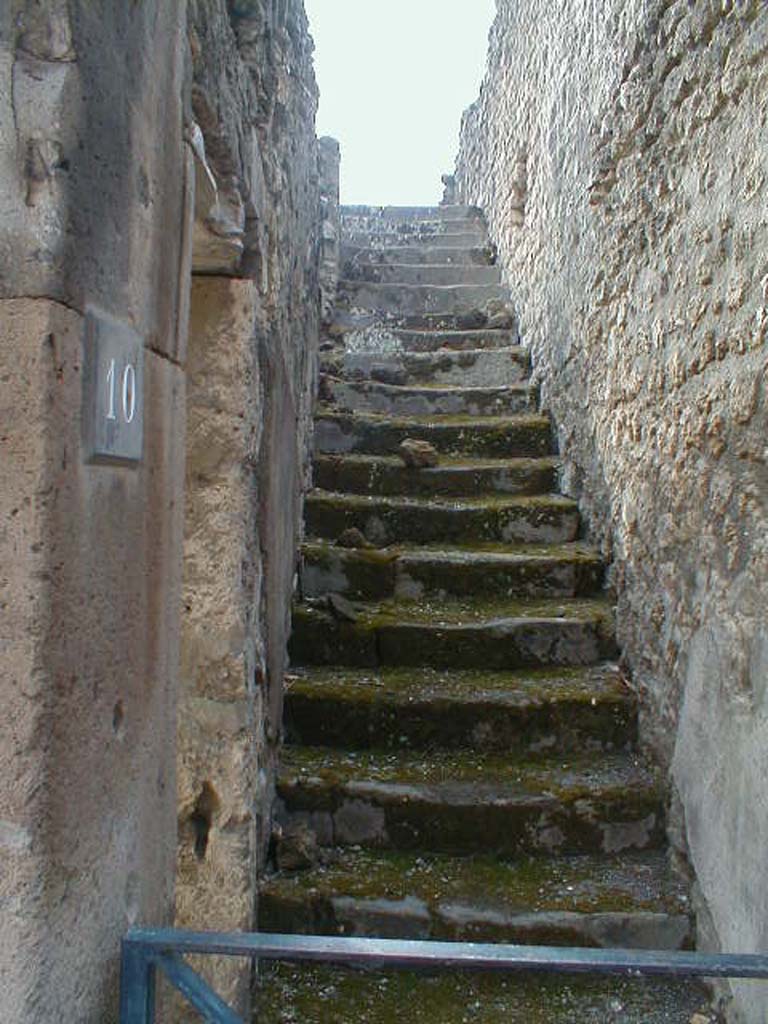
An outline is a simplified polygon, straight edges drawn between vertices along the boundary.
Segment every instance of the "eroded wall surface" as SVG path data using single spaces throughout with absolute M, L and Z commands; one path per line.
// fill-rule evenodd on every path
M 483 206 L 519 311 L 523 336 L 533 351 L 545 402 L 557 421 L 568 489 L 579 496 L 593 531 L 613 561 L 621 643 L 643 702 L 645 734 L 668 766 L 678 794 L 680 841 L 687 848 L 700 885 L 702 941 L 736 952 L 768 948 L 768 891 L 764 883 L 768 829 L 768 550 L 765 343 L 768 321 L 768 8 L 759 0 L 500 0 L 481 97 L 464 115 L 457 169 L 458 200 Z M 754 1023 L 764 1020 L 764 988 L 742 983 L 730 1013 Z
M 67 1020 L 98 1024 L 116 1019 L 119 940 L 131 924 L 171 922 L 175 844 L 175 694 L 178 670 L 184 395 L 181 346 L 185 283 L 179 278 L 184 212 L 182 116 L 186 36 L 181 4 L 173 0 L 149 0 L 141 4 L 13 0 L 0 6 L 0 649 L 2 653 L 0 737 L 0 1018 L 20 1024 Z M 138 335 L 143 354 L 144 449 L 137 464 L 89 463 L 84 448 L 84 314 L 93 306 Z
M 317 96 L 308 28 L 302 2 L 195 0 L 189 4 L 192 114 L 199 137 L 191 141 L 197 188 L 191 262 L 192 284 L 188 354 L 188 416 L 181 691 L 179 713 L 179 842 L 176 922 L 183 927 L 248 931 L 254 928 L 258 875 L 267 851 L 275 764 L 280 738 L 286 648 L 302 518 L 302 495 L 306 484 L 320 314 L 322 233 L 333 234 L 334 207 L 321 208 L 321 170 L 314 124 Z M 230 1003 L 246 1015 L 251 971 L 248 962 L 222 959 L 197 965 Z M 336 288 L 333 266 L 323 272 L 325 286 Z

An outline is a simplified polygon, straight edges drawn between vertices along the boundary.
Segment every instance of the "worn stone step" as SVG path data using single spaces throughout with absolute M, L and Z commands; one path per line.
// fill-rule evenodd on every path
M 440 670 L 428 668 L 384 669 L 305 668 L 288 679 L 285 701 L 285 730 L 289 743 L 365 749 L 457 749 L 462 748 L 501 752 L 521 756 L 544 751 L 566 753 L 630 749 L 637 736 L 635 700 L 614 664 L 605 664 L 586 668 L 503 672 Z
M 462 234 L 484 239 L 488 238 L 487 226 L 483 217 L 478 215 L 447 218 L 434 211 L 425 210 L 418 216 L 383 216 L 374 210 L 360 210 L 350 214 L 343 213 L 341 217 L 341 230 L 342 238 L 347 241 L 365 238 L 371 243 L 401 239 L 405 241 L 414 238 L 431 240 L 448 235 Z
M 301 590 L 304 597 L 318 597 L 330 592 L 355 600 L 379 600 L 393 597 L 413 599 L 443 595 L 462 596 L 475 595 L 481 598 L 552 598 L 587 596 L 596 592 L 602 584 L 603 564 L 597 552 L 582 545 L 536 546 L 510 550 L 440 546 L 420 547 L 389 547 L 385 549 L 347 549 L 326 541 L 307 541 L 302 547 Z
M 421 352 L 408 352 L 398 347 L 397 339 L 393 339 L 394 345 L 378 351 L 362 347 L 341 353 L 335 352 L 324 357 L 321 363 L 321 370 L 331 375 L 364 378 L 387 376 L 388 380 L 398 379 L 401 383 L 428 384 L 447 386 L 486 386 L 489 380 L 498 385 L 507 385 L 521 382 L 528 376 L 530 369 L 529 353 L 524 347 L 516 346 L 470 350 L 428 350 Z M 430 332 L 405 332 L 425 338 Z
M 422 353 L 435 352 L 442 349 L 457 351 L 468 351 L 486 349 L 509 349 L 516 346 L 517 334 L 516 330 L 494 329 L 477 329 L 460 331 L 423 331 L 396 330 L 392 333 L 400 341 L 405 352 Z
M 365 495 L 312 490 L 308 495 L 305 504 L 305 525 L 309 535 L 334 541 L 347 529 L 358 528 L 370 542 L 380 547 L 395 543 L 427 544 L 431 543 L 452 544 L 483 542 L 542 544 L 563 544 L 575 539 L 579 524 L 578 506 L 573 500 L 557 495 L 519 495 L 445 499 Z
M 625 852 L 620 856 L 526 857 L 509 861 L 485 855 L 456 857 L 384 850 L 338 848 L 329 852 L 322 863 L 307 871 L 274 875 L 262 881 L 259 894 L 259 929 L 266 932 L 297 934 L 340 934 L 386 938 L 515 943 L 519 944 L 660 949 L 689 948 L 692 944 L 690 908 L 680 880 L 672 875 L 663 852 Z
M 415 469 L 405 466 L 400 457 L 348 454 L 319 454 L 313 460 L 313 479 L 316 486 L 327 491 L 346 492 L 369 495 L 389 495 L 475 497 L 493 493 L 527 495 L 551 493 L 556 490 L 560 461 L 555 457 L 511 459 L 488 459 L 442 456 L 438 467 Z
M 386 223 L 390 222 L 407 223 L 430 221 L 468 221 L 484 223 L 484 217 L 481 209 L 475 206 L 460 204 L 450 204 L 431 206 L 391 206 L 349 205 L 345 204 L 340 207 L 342 222 L 346 225 L 360 219 Z
M 355 604 L 350 617 L 325 600 L 295 606 L 289 650 L 293 665 L 402 666 L 511 670 L 519 668 L 590 665 L 617 656 L 612 608 L 602 600 L 566 599 L 559 601 L 489 601 L 448 599 L 441 601 L 415 603 L 386 601 L 376 604 Z
M 352 279 L 362 283 L 450 286 L 459 285 L 499 285 L 501 281 L 501 268 L 495 265 L 417 264 L 411 262 L 395 263 L 390 259 L 387 263 L 371 264 L 348 268 L 355 271 Z
M 496 457 L 539 457 L 553 454 L 551 426 L 548 417 L 538 415 L 499 417 L 388 417 L 365 413 L 346 413 L 320 407 L 315 414 L 314 435 L 315 451 L 330 453 L 357 453 L 394 455 L 403 440 L 410 438 L 428 441 L 442 454 L 462 454 Z
M 508 296 L 507 288 L 499 284 L 470 284 L 436 285 L 373 283 L 364 281 L 340 280 L 338 286 L 339 302 L 349 302 L 353 307 L 400 315 L 447 314 L 456 316 L 480 309 L 493 301 L 505 301 Z
M 320 379 L 320 394 L 324 403 L 349 411 L 361 411 L 393 416 L 429 416 L 442 415 L 493 416 L 522 414 L 536 412 L 538 407 L 538 388 L 530 383 L 518 383 L 507 385 L 482 387 L 432 386 L 409 386 L 385 384 L 377 381 L 351 381 L 325 374 Z
M 418 1024 L 606 1024 L 689 1024 L 695 1012 L 706 1008 L 708 1000 L 704 989 L 692 981 L 530 973 L 460 972 L 455 970 L 438 973 L 395 971 L 374 973 L 337 967 L 281 964 L 268 966 L 261 971 L 256 996 L 256 1020 L 261 1024 L 395 1024 L 400 1021 Z
M 344 231 L 344 245 L 354 248 L 379 249 L 384 253 L 389 248 L 429 248 L 472 249 L 485 248 L 488 244 L 487 232 L 484 227 L 473 228 L 460 223 L 447 222 L 439 228 L 433 225 L 419 225 L 412 230 L 403 231 L 394 228 L 388 232 L 351 228 Z
M 354 268 L 380 264 L 396 263 L 471 266 L 493 265 L 495 261 L 495 248 L 490 244 L 477 244 L 474 248 L 444 246 L 439 238 L 435 238 L 435 245 L 409 246 L 366 247 L 349 245 L 343 238 L 341 248 L 341 264 L 343 268 L 349 265 Z M 344 271 L 341 276 L 355 276 L 354 274 L 348 275 Z
M 659 848 L 664 842 L 664 793 L 660 782 L 637 755 L 571 756 L 522 762 L 477 751 L 411 752 L 341 751 L 326 747 L 285 747 L 277 787 L 276 817 L 282 826 L 304 824 L 314 830 L 321 845 L 415 850 L 459 855 L 480 853 L 499 856 L 596 854 Z

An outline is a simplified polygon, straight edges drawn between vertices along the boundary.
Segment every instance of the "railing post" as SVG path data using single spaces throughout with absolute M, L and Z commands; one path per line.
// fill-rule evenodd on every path
M 121 958 L 120 1001 L 120 1024 L 155 1024 L 155 978 L 156 970 L 154 958 L 148 949 L 140 943 L 125 938 L 122 943 Z

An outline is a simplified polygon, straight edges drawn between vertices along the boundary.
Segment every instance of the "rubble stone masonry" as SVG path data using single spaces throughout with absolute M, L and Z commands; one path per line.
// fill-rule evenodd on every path
M 499 0 L 481 96 L 464 116 L 457 169 L 457 200 L 483 206 L 543 387 L 543 395 L 557 422 L 567 488 L 580 498 L 594 535 L 613 559 L 620 641 L 643 702 L 645 736 L 669 768 L 676 802 L 679 843 L 698 876 L 700 943 L 733 952 L 768 949 L 768 890 L 764 883 L 768 828 L 768 514 L 768 464 L 766 398 L 768 303 L 768 8 L 757 0 Z M 746 983 L 734 985 L 733 1020 L 764 1021 L 764 988 Z

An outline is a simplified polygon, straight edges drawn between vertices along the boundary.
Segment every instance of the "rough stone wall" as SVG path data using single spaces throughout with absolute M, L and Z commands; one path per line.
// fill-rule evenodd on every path
M 116 1019 L 119 938 L 132 923 L 171 921 L 175 826 L 174 710 L 178 655 L 183 447 L 183 317 L 185 285 L 179 276 L 184 215 L 182 112 L 185 41 L 181 5 L 174 0 L 148 0 L 141 4 L 12 0 L 0 5 L 0 647 L 2 651 L 0 739 L 0 1018 L 20 1024 L 67 1020 L 96 1024 Z M 87 463 L 82 438 L 84 312 L 92 304 L 140 334 L 144 357 L 144 450 L 138 466 Z
M 323 324 L 328 324 L 332 318 L 338 280 L 340 273 L 341 232 L 340 195 L 340 148 L 337 140 L 329 137 L 323 137 L 318 140 L 320 165 L 321 215 L 320 281 L 321 287 L 321 317 Z
M 191 103 L 195 124 L 190 133 L 196 185 L 188 359 L 188 426 L 182 672 L 179 726 L 179 844 L 176 921 L 182 927 L 246 931 L 254 927 L 257 877 L 269 840 L 273 773 L 280 737 L 286 646 L 302 517 L 301 501 L 308 474 L 308 448 L 320 315 L 321 220 L 334 216 L 321 210 L 321 171 L 314 125 L 317 97 L 306 18 L 301 0 L 227 3 L 190 0 L 189 23 L 192 63 Z M 222 959 L 197 964 L 230 1004 L 247 1013 L 250 968 L 247 962 Z
M 518 308 L 524 339 L 532 348 L 545 402 L 557 421 L 568 487 L 579 496 L 592 530 L 614 561 L 621 643 L 645 707 L 645 734 L 670 769 L 677 795 L 681 844 L 687 845 L 702 897 L 702 941 L 736 952 L 768 948 L 768 891 L 763 881 L 768 830 L 768 636 L 765 610 L 768 603 L 766 388 L 768 303 L 768 7 L 754 0 L 499 0 L 481 97 L 464 115 L 457 169 L 458 200 L 483 206 Z M 764 1021 L 764 988 L 738 984 L 732 1019 Z

